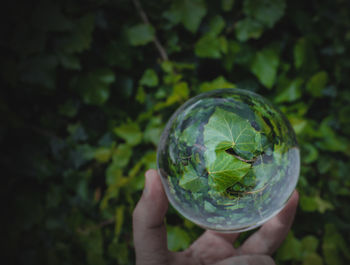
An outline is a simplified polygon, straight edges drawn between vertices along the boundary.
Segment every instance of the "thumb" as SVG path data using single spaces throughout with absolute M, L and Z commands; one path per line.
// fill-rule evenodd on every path
M 141 197 L 133 213 L 133 233 L 137 264 L 166 264 L 169 252 L 167 248 L 166 228 L 164 223 L 164 219 L 168 206 L 168 201 L 163 188 L 160 177 L 156 170 L 147 170 L 146 175 L 145 188 Z

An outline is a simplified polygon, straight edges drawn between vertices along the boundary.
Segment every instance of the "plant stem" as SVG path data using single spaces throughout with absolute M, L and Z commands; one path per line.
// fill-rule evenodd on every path
M 144 23 L 151 25 L 151 24 L 147 16 L 147 15 L 143 9 L 141 4 L 139 0 L 132 0 L 140 16 Z M 153 41 L 163 61 L 167 61 L 168 60 L 168 56 L 164 48 L 158 39 L 156 35 L 155 35 L 153 39 Z

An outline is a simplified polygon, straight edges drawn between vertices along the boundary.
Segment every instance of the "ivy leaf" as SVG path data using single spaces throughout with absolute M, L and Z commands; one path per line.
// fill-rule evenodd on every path
M 226 150 L 232 148 L 237 153 L 247 159 L 251 159 L 254 153 L 258 148 L 261 140 L 260 135 L 251 125 L 248 121 L 242 118 L 237 115 L 227 111 L 220 108 L 217 108 L 216 110 L 210 118 L 208 122 L 204 127 L 204 144 L 209 151 Z
M 300 201 L 301 209 L 306 212 L 309 212 L 318 211 L 323 214 L 325 211 L 334 209 L 334 206 L 329 202 L 319 197 L 321 196 L 310 196 L 302 195 L 300 199 Z
M 209 185 L 218 192 L 222 192 L 233 185 L 241 180 L 248 172 L 251 167 L 249 163 L 244 162 L 235 157 L 230 155 L 223 151 L 220 151 L 215 153 L 217 154 L 214 161 L 211 156 L 212 155 L 206 156 L 206 160 L 208 167 L 209 181 Z M 207 152 L 204 154 L 207 155 Z
M 220 16 L 216 16 L 211 19 L 209 28 L 211 29 L 205 34 L 196 42 L 195 47 L 195 53 L 198 57 L 207 58 L 214 58 L 212 59 L 220 58 L 222 54 L 227 52 L 227 41 L 224 36 L 218 37 L 218 36 L 225 27 L 225 23 L 224 19 Z
M 96 149 L 94 153 L 94 158 L 100 163 L 107 163 L 110 159 L 112 154 L 113 146 L 112 148 L 108 147 L 101 147 L 97 149 Z
M 154 87 L 158 85 L 158 77 L 156 73 L 153 69 L 146 69 L 144 73 L 139 82 L 140 85 L 145 85 L 150 87 Z
M 249 18 L 245 18 L 245 19 L 238 21 L 235 28 L 236 37 L 239 41 L 244 42 L 250 39 L 259 39 L 262 34 L 264 30 L 264 26 L 259 22 L 253 19 Z
M 160 117 L 154 117 L 150 119 L 150 120 L 144 131 L 143 135 L 143 139 L 147 142 L 153 143 L 156 147 L 157 146 L 162 132 L 163 130 L 163 125 Z
M 181 137 L 188 146 L 193 146 L 196 142 L 198 136 L 200 132 L 200 130 L 198 130 L 200 122 L 200 121 L 196 122 L 195 122 L 184 129 L 182 133 Z
M 293 260 L 300 260 L 301 258 L 302 249 L 302 245 L 300 241 L 296 238 L 294 236 L 292 231 L 290 231 L 287 236 L 285 240 L 279 249 L 276 256 L 278 260 L 282 261 Z
M 266 48 L 261 51 L 257 53 L 251 67 L 251 71 L 255 74 L 261 83 L 268 88 L 271 89 L 274 84 L 276 79 L 277 71 L 279 64 L 279 57 L 278 52 L 274 49 L 270 48 Z
M 324 265 L 322 258 L 315 252 L 313 252 L 308 254 L 303 258 L 303 262 L 302 265 Z
M 313 75 L 307 83 L 306 88 L 311 94 L 311 95 L 315 97 L 319 97 L 322 96 L 322 93 L 327 84 L 328 80 L 328 76 L 327 72 L 323 71 L 321 71 Z
M 188 190 L 192 192 L 197 192 L 201 190 L 206 187 L 204 180 L 198 176 L 198 174 L 191 164 L 187 165 L 189 166 L 185 166 L 185 170 L 179 182 L 179 185 L 186 190 Z
M 315 54 L 315 50 L 311 42 L 311 41 L 306 38 L 300 38 L 296 43 L 293 50 L 295 68 L 299 70 L 311 72 L 316 70 L 318 66 L 317 60 Z
M 319 243 L 319 240 L 314 236 L 309 235 L 309 236 L 304 237 L 301 241 L 303 248 L 303 252 L 308 254 L 316 251 Z
M 124 124 L 120 125 L 122 126 L 117 127 L 114 129 L 114 133 L 126 141 L 129 145 L 133 146 L 138 144 L 140 143 L 142 138 L 142 134 L 138 125 L 139 124 L 133 123 L 128 123 Z
M 109 97 L 109 93 L 110 85 L 115 81 L 115 77 L 114 72 L 108 69 L 100 69 L 93 72 L 79 76 L 72 80 L 71 86 L 78 90 L 81 95 L 83 99 L 84 103 L 91 105 L 102 105 L 107 101 Z
M 95 15 L 89 14 L 84 16 L 77 20 L 72 28 L 72 32 L 62 37 L 56 41 L 56 45 L 58 49 L 64 52 L 70 53 L 81 52 L 89 49 L 92 41 L 92 34 L 95 27 Z
M 173 251 L 177 251 L 185 249 L 190 245 L 191 241 L 191 239 L 186 231 L 177 226 L 172 226 L 168 225 L 167 228 L 167 242 L 169 250 Z
M 243 6 L 243 10 L 246 15 L 259 21 L 268 27 L 272 28 L 279 19 L 281 19 L 284 14 L 286 6 L 286 0 L 245 0 Z
M 195 53 L 198 57 L 205 58 L 210 58 L 217 59 L 221 57 L 221 54 L 226 52 L 227 50 L 227 41 L 225 37 L 218 37 L 214 35 L 208 34 L 206 35 L 205 35 L 201 38 L 199 40 L 195 45 Z
M 78 57 L 71 54 L 65 53 L 63 53 L 59 55 L 60 64 L 66 69 L 71 70 L 79 70 L 81 69 L 81 65 Z
M 324 233 L 322 248 L 324 257 L 326 264 L 333 265 L 344 264 L 342 261 L 341 254 L 349 260 L 350 260 L 350 257 L 348 249 L 347 244 L 342 235 L 339 233 L 334 224 L 326 224 L 325 227 L 325 235 Z
M 155 33 L 154 29 L 151 25 L 147 24 L 139 24 L 132 27 L 127 30 L 127 34 L 129 39 L 130 44 L 133 46 L 139 46 L 144 45 L 152 41 L 154 37 Z
M 282 83 L 281 87 L 283 87 L 283 89 L 281 93 L 279 93 L 275 99 L 275 102 L 279 103 L 282 102 L 291 102 L 296 100 L 301 97 L 302 93 L 302 86 L 304 82 L 303 79 L 299 78 L 295 78 L 297 79 L 290 81 L 291 80 L 286 80 L 288 81 Z
M 207 11 L 204 0 L 180 0 L 178 1 L 173 1 L 173 3 L 170 10 L 163 13 L 164 18 L 165 17 L 175 25 L 181 22 L 185 27 L 185 28 L 193 33 L 196 32 L 201 22 Z
M 213 17 L 210 22 L 210 30 L 209 32 L 211 35 L 218 36 L 222 31 L 225 27 L 225 20 L 221 17 L 223 16 L 216 15 L 218 16 Z
M 221 9 L 226 12 L 231 11 L 233 7 L 235 0 L 221 0 Z
M 209 82 L 205 82 L 200 85 L 200 92 L 206 92 L 217 89 L 228 88 L 235 88 L 236 86 L 228 81 L 222 76 L 220 76 L 215 79 Z
M 132 147 L 126 144 L 120 144 L 115 150 L 113 154 L 112 155 L 113 164 L 118 167 L 120 168 L 124 168 L 129 162 L 130 159 L 132 155 Z

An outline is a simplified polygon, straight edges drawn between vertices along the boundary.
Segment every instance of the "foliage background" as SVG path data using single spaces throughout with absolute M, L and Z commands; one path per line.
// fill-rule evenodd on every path
M 1 9 L 1 125 L 0 129 L 1 155 L 3 219 L 6 237 L 1 241 L 9 264 L 134 264 L 131 219 L 132 211 L 142 192 L 145 169 L 155 168 L 156 148 L 161 131 L 173 111 L 189 98 L 201 92 L 223 87 L 237 87 L 257 92 L 271 99 L 288 117 L 296 131 L 302 154 L 302 167 L 298 188 L 301 195 L 299 208 L 292 231 L 275 256 L 278 264 L 332 265 L 349 264 L 350 213 L 348 204 L 350 193 L 349 159 L 350 153 L 350 94 L 349 87 L 350 50 L 350 2 L 346 0 L 293 1 L 289 0 L 185 0 L 169 1 L 101 0 L 25 1 L 17 0 L 6 3 Z M 167 218 L 169 248 L 179 250 L 188 246 L 202 231 L 170 209 Z

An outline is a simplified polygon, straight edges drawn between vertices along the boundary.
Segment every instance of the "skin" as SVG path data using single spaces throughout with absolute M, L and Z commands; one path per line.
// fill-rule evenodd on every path
M 238 248 L 234 248 L 233 244 L 239 235 L 238 233 L 230 234 L 223 234 L 208 230 L 203 233 L 187 250 L 180 252 L 172 252 L 167 249 L 166 227 L 164 222 L 164 218 L 168 208 L 168 201 L 166 196 L 159 176 L 156 170 L 147 170 L 146 175 L 145 188 L 141 197 L 133 213 L 133 233 L 137 265 L 246 265 L 271 265 L 275 264 L 271 256 L 281 244 L 288 233 L 293 222 L 298 202 L 298 192 L 294 191 L 285 208 L 276 216 L 267 222 L 256 232 L 252 235 Z

